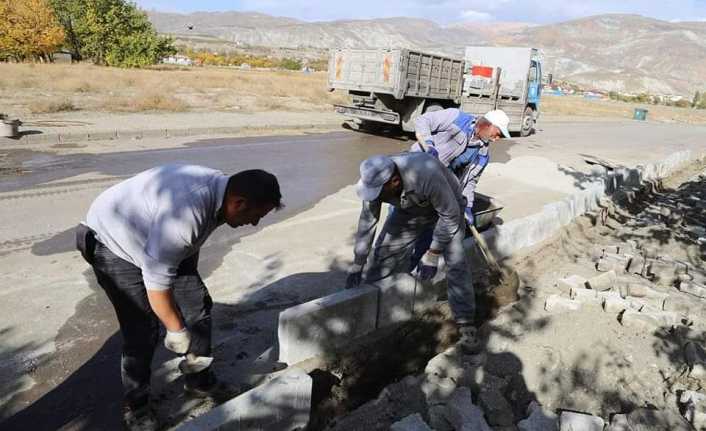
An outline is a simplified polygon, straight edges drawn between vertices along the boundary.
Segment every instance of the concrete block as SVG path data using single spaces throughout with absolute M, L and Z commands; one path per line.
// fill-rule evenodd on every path
M 629 425 L 628 418 L 626 414 L 615 414 L 612 418 L 610 424 L 606 430 L 607 431 L 632 431 Z
M 603 301 L 602 306 L 605 312 L 615 313 L 619 313 L 627 309 L 631 308 L 630 301 L 620 298 L 616 298 L 613 297 L 609 298 L 604 298 Z
M 458 388 L 445 406 L 445 418 L 451 425 L 453 430 L 464 431 L 492 431 L 491 427 L 487 423 L 480 408 L 472 403 L 472 398 L 470 389 L 466 388 Z
M 693 303 L 693 301 L 686 300 L 682 298 L 674 298 L 670 297 L 664 299 L 662 310 L 667 311 L 674 312 L 682 316 L 686 317 L 690 317 L 694 315 L 703 316 L 702 308 Z
M 642 255 L 638 254 L 632 254 L 632 258 L 627 268 L 627 272 L 634 274 L 638 274 L 642 275 L 644 273 L 645 263 L 645 259 Z
M 684 292 L 696 297 L 704 299 L 706 298 L 706 286 L 700 284 L 692 281 L 681 281 L 678 286 L 680 291 Z
M 604 420 L 600 417 L 587 414 L 563 411 L 560 416 L 559 420 L 560 424 L 560 431 L 603 431 L 605 424 Z
M 304 371 L 295 368 L 212 409 L 208 412 L 178 427 L 176 431 L 232 430 L 236 431 L 275 430 L 288 430 L 303 429 L 308 425 L 311 406 L 312 380 Z
M 514 424 L 514 417 L 512 407 L 502 394 L 496 390 L 483 390 L 478 397 L 478 402 L 486 417 L 488 424 L 494 427 L 501 426 L 510 426 Z
M 686 363 L 689 368 L 691 378 L 692 377 L 702 379 L 706 378 L 706 352 L 699 344 L 692 342 L 687 342 L 684 346 L 684 358 Z
M 424 394 L 427 404 L 430 405 L 442 404 L 446 403 L 458 387 L 457 381 L 447 377 L 441 377 L 430 374 L 431 375 L 426 375 L 421 385 L 421 390 Z
M 596 292 L 596 297 L 598 301 L 602 304 L 605 300 L 610 299 L 623 299 L 620 294 L 619 292 L 609 291 L 604 291 L 602 292 Z
M 672 312 L 646 311 L 625 310 L 620 317 L 620 323 L 624 326 L 648 329 L 664 326 L 673 326 L 677 324 L 679 320 L 678 315 Z
M 614 270 L 610 270 L 606 272 L 597 276 L 591 278 L 587 280 L 586 285 L 591 289 L 598 291 L 604 291 L 613 289 L 617 278 L 616 272 Z
M 371 284 L 379 290 L 379 296 L 377 322 L 377 328 L 381 328 L 402 323 L 408 321 L 414 317 L 415 313 L 420 313 L 435 303 L 438 296 L 437 285 L 431 282 L 427 283 L 420 282 L 412 275 L 405 273 L 399 273 L 375 282 Z
M 569 293 L 572 288 L 585 288 L 586 286 L 587 279 L 583 277 L 576 275 L 573 275 L 557 280 L 557 287 L 563 292 Z
M 680 411 L 682 411 L 684 418 L 698 430 L 702 430 L 706 429 L 706 393 L 687 390 L 681 393 L 679 400 Z
M 545 310 L 549 312 L 553 312 L 555 313 L 559 312 L 576 311 L 581 308 L 581 303 L 577 301 L 574 301 L 568 298 L 561 297 L 558 295 L 550 295 L 545 301 Z
M 676 409 L 672 410 L 658 410 L 646 408 L 639 408 L 627 414 L 628 423 L 631 430 L 658 430 L 681 431 L 693 431 L 692 427 L 679 413 Z
M 455 346 L 439 354 L 432 358 L 427 364 L 425 368 L 424 373 L 428 375 L 434 375 L 441 378 L 450 378 L 457 381 L 464 375 L 464 362 L 463 357 L 458 349 Z
M 280 313 L 278 327 L 279 351 L 279 360 L 290 365 L 311 358 L 328 354 L 340 347 L 347 345 L 353 340 L 374 331 L 376 327 L 378 304 L 378 289 L 371 286 L 365 286 L 342 291 L 289 308 Z
M 419 413 L 415 413 L 406 417 L 399 421 L 392 424 L 389 431 L 432 431 L 432 429 L 428 426 Z
M 572 288 L 570 291 L 570 299 L 577 302 L 587 303 L 596 302 L 600 302 L 596 294 L 597 293 L 595 290 L 583 288 Z
M 654 289 L 642 283 L 629 282 L 620 286 L 619 290 L 624 297 L 645 298 L 652 298 L 663 299 L 669 296 L 667 293 L 661 292 Z
M 649 259 L 646 265 L 646 276 L 655 282 L 664 285 L 668 285 L 674 282 L 677 275 L 677 265 L 674 261 L 662 259 Z
M 501 393 L 505 393 L 509 383 L 508 379 L 492 374 L 487 370 L 487 366 L 466 366 L 464 369 L 464 374 L 458 381 L 459 386 L 465 386 L 470 388 L 472 392 L 477 395 L 484 391 L 497 391 Z
M 628 254 L 622 254 L 604 253 L 601 259 L 597 262 L 596 269 L 600 272 L 607 272 L 612 270 L 616 272 L 616 274 L 621 274 L 625 273 L 627 269 L 630 265 L 630 261 L 632 256 Z
M 528 407 L 529 416 L 525 419 L 520 421 L 517 425 L 518 431 L 558 431 L 559 427 L 558 423 L 558 419 L 554 413 L 550 412 L 545 412 L 541 405 L 539 405 L 536 401 L 532 401 Z

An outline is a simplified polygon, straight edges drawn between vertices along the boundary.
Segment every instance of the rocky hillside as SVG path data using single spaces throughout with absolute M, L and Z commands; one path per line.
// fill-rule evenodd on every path
M 363 47 L 414 47 L 461 55 L 465 45 L 534 46 L 542 49 L 546 58 L 546 71 L 553 72 L 556 77 L 599 89 L 690 96 L 697 90 L 706 91 L 706 22 L 673 23 L 634 15 L 603 15 L 555 24 L 538 26 L 521 23 L 464 23 L 443 27 L 429 20 L 410 18 L 398 18 L 321 22 L 308 22 L 256 13 L 233 12 L 178 14 L 149 12 L 150 18 L 160 32 L 186 36 L 209 36 L 245 46 L 300 48 Z

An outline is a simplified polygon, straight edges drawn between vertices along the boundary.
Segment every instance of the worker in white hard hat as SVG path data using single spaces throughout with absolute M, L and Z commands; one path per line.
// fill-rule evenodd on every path
M 509 117 L 501 110 L 490 111 L 481 117 L 477 117 L 455 108 L 441 110 L 425 113 L 415 119 L 415 131 L 417 142 L 412 146 L 412 151 L 422 151 L 428 153 L 437 158 L 454 172 L 461 183 L 463 194 L 467 201 L 464 213 L 467 223 L 472 226 L 474 222 L 472 209 L 474 201 L 474 193 L 479 178 L 489 161 L 489 145 L 497 139 L 511 137 L 508 131 Z

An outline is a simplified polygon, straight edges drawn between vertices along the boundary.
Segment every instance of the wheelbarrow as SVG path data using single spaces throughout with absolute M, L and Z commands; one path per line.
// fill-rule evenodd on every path
M 500 202 L 486 195 L 475 193 L 473 208 L 474 222 L 474 226 L 478 232 L 483 232 L 491 227 L 495 218 L 504 207 L 500 205 Z M 467 236 L 471 234 L 469 229 Z

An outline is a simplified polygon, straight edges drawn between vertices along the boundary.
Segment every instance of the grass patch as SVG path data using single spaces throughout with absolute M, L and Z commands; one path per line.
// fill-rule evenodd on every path
M 632 119 L 635 108 L 646 108 L 648 112 L 648 121 L 654 121 L 673 122 L 695 124 L 706 124 L 706 110 L 700 109 L 684 108 L 655 105 L 607 100 L 589 100 L 579 96 L 543 96 L 541 104 L 542 115 L 559 115 L 618 119 Z
M 29 111 L 35 114 L 47 113 L 70 112 L 80 110 L 71 100 L 67 99 L 61 100 L 42 100 L 34 102 L 29 105 Z
M 138 112 L 151 111 L 174 112 L 183 112 L 188 110 L 189 106 L 186 102 L 174 96 L 155 91 L 135 97 L 118 97 L 105 100 L 101 108 L 106 111 L 125 112 Z

